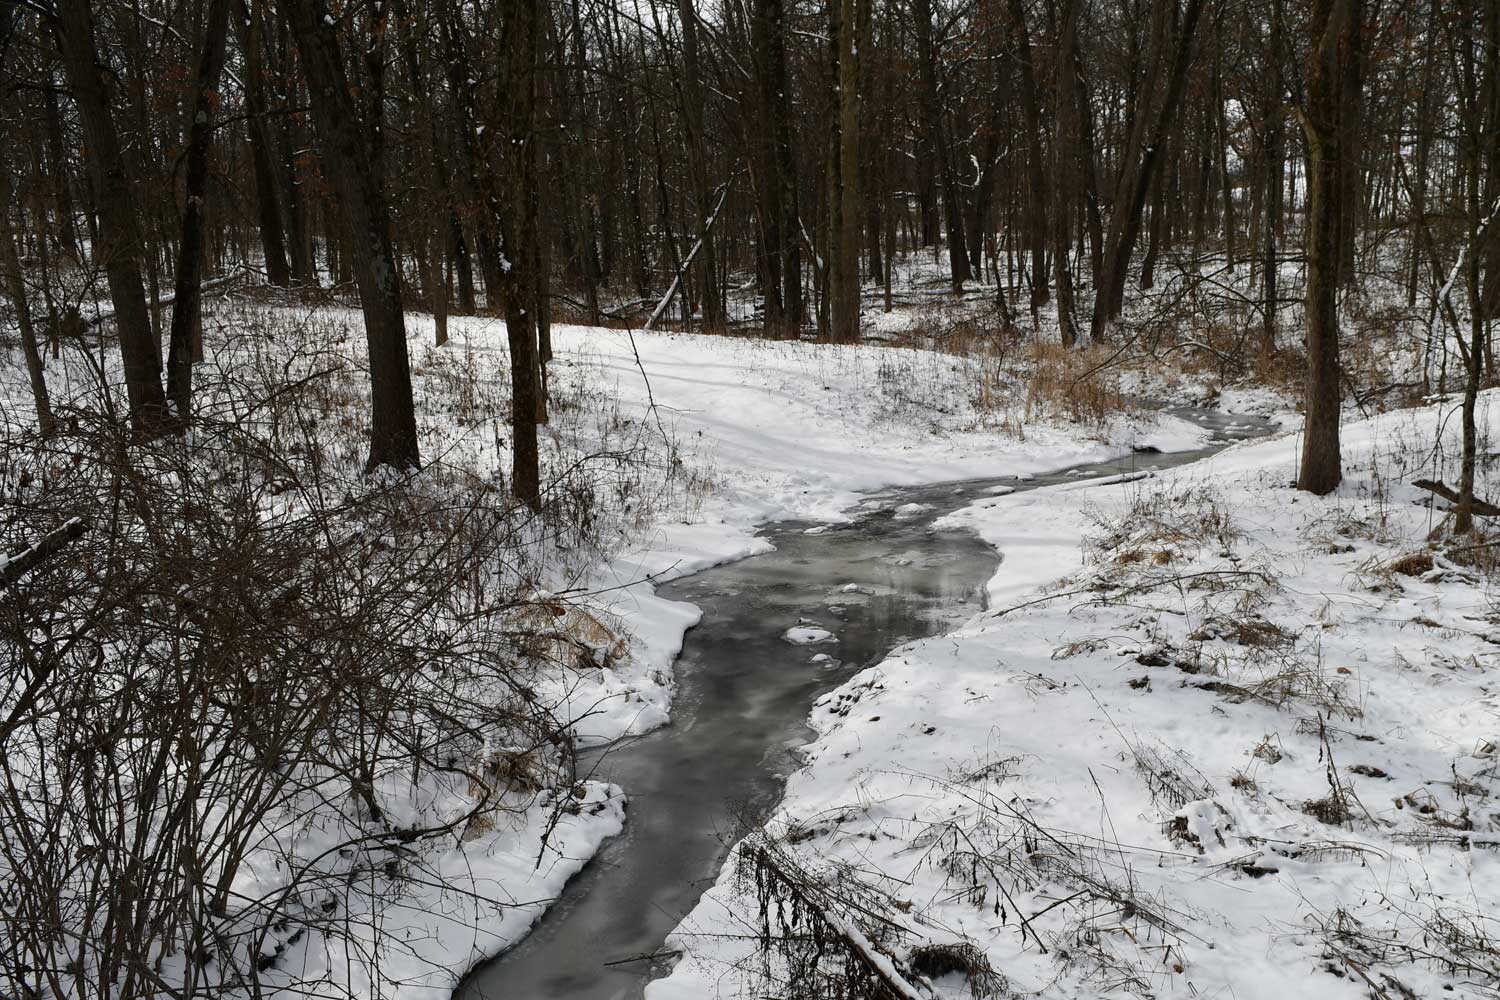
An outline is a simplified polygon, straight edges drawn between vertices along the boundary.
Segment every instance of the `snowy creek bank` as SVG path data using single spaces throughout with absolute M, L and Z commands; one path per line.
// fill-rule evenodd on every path
M 703 619 L 687 636 L 677 667 L 672 723 L 638 738 L 587 751 L 580 760 L 580 774 L 622 786 L 631 804 L 624 832 L 603 846 L 522 942 L 467 976 L 455 994 L 462 1000 L 545 997 L 571 1000 L 640 997 L 647 983 L 670 967 L 675 955 L 662 944 L 715 878 L 733 844 L 762 821 L 778 803 L 785 778 L 798 764 L 797 748 L 811 738 L 806 716 L 817 698 L 909 641 L 945 632 L 981 612 L 999 560 L 994 549 L 969 532 L 934 527 L 939 518 L 1001 492 L 1073 484 L 1181 465 L 1267 429 L 1263 421 L 1200 411 L 1176 412 L 1213 432 L 1214 442 L 1202 450 L 1172 454 L 1137 454 L 1048 474 L 890 489 L 867 496 L 840 525 L 778 522 L 763 533 L 775 550 L 674 581 L 658 589 L 657 596 L 699 606 Z

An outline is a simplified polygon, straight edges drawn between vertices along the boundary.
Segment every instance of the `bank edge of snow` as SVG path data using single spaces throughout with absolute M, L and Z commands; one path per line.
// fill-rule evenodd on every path
M 260 991 L 268 996 L 400 998 L 404 1000 L 449 1000 L 463 973 L 521 940 L 605 840 L 621 832 L 625 819 L 625 797 L 616 785 L 587 780 L 565 791 L 561 809 L 550 793 L 511 803 L 519 812 L 499 815 L 500 828 L 466 837 L 435 856 L 422 857 L 414 876 L 390 879 L 394 892 L 346 895 L 327 905 L 342 906 L 343 933 L 338 937 L 304 934 L 271 936 L 278 964 L 261 973 Z M 250 865 L 236 883 L 236 890 L 255 899 L 280 884 L 279 872 L 262 872 Z
M 642 429 L 661 423 L 685 451 L 684 462 L 710 466 L 716 482 L 693 509 L 658 521 L 628 550 L 595 570 L 586 582 L 598 608 L 629 636 L 629 655 L 593 676 L 569 676 L 545 691 L 585 743 L 605 742 L 665 725 L 670 716 L 672 664 L 699 610 L 655 595 L 655 584 L 769 550 L 756 528 L 775 519 L 841 522 L 866 489 L 1008 474 L 1027 475 L 1113 458 L 1137 448 L 1171 451 L 1201 447 L 1204 431 L 1167 415 L 1115 421 L 1105 441 L 1087 441 L 1071 428 L 1028 426 L 1026 441 L 989 429 L 948 379 L 962 374 L 960 362 L 943 354 L 873 347 L 757 342 L 727 338 L 554 327 L 556 366 L 580 365 L 584 380 L 599 377 Z M 492 818 L 499 827 L 413 859 L 415 875 L 368 873 L 371 893 L 324 903 L 355 908 L 343 913 L 342 937 L 279 931 L 265 942 L 277 965 L 263 972 L 269 993 L 285 969 L 283 988 L 315 996 L 379 995 L 404 1000 L 446 999 L 462 973 L 516 944 L 603 842 L 623 829 L 625 798 L 616 786 L 586 780 L 568 792 L 564 809 L 548 796 L 516 800 Z M 419 380 L 424 359 L 505 359 L 504 323 L 468 317 L 451 317 L 449 346 L 433 349 L 431 317 L 408 315 L 407 330 Z M 418 388 L 424 450 L 483 468 L 504 466 L 488 437 L 445 424 L 445 401 Z M 462 784 L 429 778 L 404 791 L 426 811 L 462 813 L 468 794 Z M 237 888 L 244 898 L 261 898 L 285 881 L 285 874 L 249 863 Z M 314 857 L 358 832 L 315 826 L 297 832 L 300 852 Z M 72 380 L 65 368 L 48 373 L 64 396 L 88 391 L 88 377 Z M 319 319 L 357 329 L 361 319 L 353 309 L 319 309 Z M 915 381 L 926 384 L 930 398 L 913 401 L 907 390 Z M 934 394 L 952 394 L 934 409 L 922 410 Z M 16 388 L 16 408 L 25 412 L 30 400 Z M 266 307 L 297 322 L 303 313 Z M 373 913 L 367 899 L 389 901 Z M 557 420 L 543 434 L 564 434 Z M 343 341 L 357 353 L 362 338 Z
M 673 664 L 688 630 L 702 617 L 698 607 L 657 597 L 658 584 L 770 550 L 770 543 L 755 532 L 773 520 L 845 522 L 866 491 L 884 487 L 1013 475 L 1032 476 L 1078 464 L 1116 459 L 1134 450 L 1185 451 L 1202 447 L 1208 436 L 1204 429 L 1172 415 L 1147 413 L 1114 422 L 1106 442 L 1081 440 L 1076 431 L 1048 426 L 1029 428 L 1025 442 L 1001 432 L 963 429 L 975 414 L 958 405 L 941 421 L 896 423 L 865 383 L 891 353 L 890 348 L 765 342 L 680 334 L 647 334 L 566 326 L 553 328 L 557 359 L 612 379 L 612 393 L 643 426 L 657 420 L 689 452 L 685 461 L 706 463 L 715 470 L 715 487 L 690 515 L 660 520 L 631 548 L 597 569 L 591 582 L 605 610 L 630 638 L 630 655 L 589 682 L 576 679 L 555 692 L 561 716 L 573 719 L 581 744 L 598 744 L 647 731 L 670 721 Z M 450 327 L 456 349 L 504 350 L 495 323 L 470 328 Z M 496 934 L 489 956 L 474 952 L 469 966 L 513 946 L 531 925 L 527 922 L 511 938 Z M 905 352 L 912 364 L 946 370 L 952 359 L 926 352 Z
M 1084 489 L 1081 484 L 985 500 L 944 520 L 976 531 L 1004 557 L 988 588 L 992 609 L 947 636 L 908 644 L 819 701 L 808 721 L 818 733 L 768 827 L 775 835 L 796 831 L 798 859 L 810 866 L 843 865 L 915 909 L 914 939 L 975 941 L 1015 990 L 1047 997 L 1126 995 L 1091 976 L 1088 963 L 1044 959 L 1015 924 L 1017 909 L 1035 917 L 1067 892 L 968 902 L 972 894 L 934 870 L 932 830 L 974 822 L 977 801 L 1008 801 L 1046 827 L 1100 847 L 1091 863 L 1189 930 L 1171 942 L 1141 922 L 1103 913 L 1103 924 L 1067 925 L 1055 909 L 1037 924 L 1057 953 L 1099 947 L 1139 970 L 1155 996 L 1233 996 L 1246 1000 L 1365 997 L 1356 943 L 1344 945 L 1315 925 L 1338 914 L 1375 942 L 1427 942 L 1421 919 L 1444 907 L 1474 915 L 1500 913 L 1500 854 L 1400 841 L 1448 831 L 1423 819 L 1417 801 L 1445 816 L 1470 815 L 1477 830 L 1500 823 L 1494 798 L 1443 790 L 1444 778 L 1500 792 L 1492 748 L 1500 742 L 1500 707 L 1490 635 L 1463 615 L 1487 602 L 1483 588 L 1412 580 L 1371 597 L 1363 576 L 1422 538 L 1435 519 L 1405 482 L 1427 473 L 1439 407 L 1382 415 L 1344 427 L 1345 485 L 1329 499 L 1290 491 L 1299 442 L 1295 434 L 1237 447 L 1152 480 Z M 1120 515 L 1143 492 L 1164 489 L 1183 497 L 1206 487 L 1220 492 L 1243 533 L 1244 566 L 1275 574 L 1281 591 L 1262 611 L 1318 649 L 1318 666 L 1359 706 L 1360 718 L 1327 720 L 1341 778 L 1371 812 L 1349 831 L 1313 820 L 1299 805 L 1328 794 L 1327 772 L 1310 704 L 1229 703 L 1170 667 L 1163 671 L 1126 657 L 1186 647 L 1189 630 L 1202 625 L 1185 599 L 1181 616 L 1082 607 L 1083 594 L 995 617 L 1084 568 L 1079 539 L 1098 513 Z M 667 977 L 648 986 L 647 1000 L 742 996 L 741 970 L 755 968 L 759 915 L 732 862 L 668 941 L 686 954 Z M 1183 769 L 1206 779 L 1200 800 L 1163 808 L 1144 792 L 1131 749 L 1184 752 Z M 1483 980 L 1410 961 L 1390 969 L 1415 996 L 1488 996 Z M 1176 821 L 1195 835 L 1203 852 L 1165 837 L 1164 824 Z M 1500 431 L 1500 399 L 1485 395 L 1480 426 Z M 1382 536 L 1366 538 L 1346 524 L 1377 523 Z M 959 983 L 946 982 L 936 995 L 968 996 Z M 1231 784 L 1236 772 L 1252 776 L 1248 787 Z M 1252 682 L 1229 667 L 1227 682 Z M 1090 925 L 1094 943 L 1072 937 Z
M 597 744 L 648 731 L 669 721 L 673 665 L 687 630 L 700 619 L 696 607 L 657 598 L 655 585 L 769 550 L 771 543 L 756 534 L 760 526 L 779 519 L 841 524 L 872 489 L 1009 475 L 1030 476 L 1119 457 L 1133 450 L 1179 452 L 1203 447 L 1209 432 L 1172 414 L 1145 413 L 1112 421 L 1104 440 L 1086 440 L 1077 429 L 1043 424 L 1027 427 L 1024 439 L 988 426 L 964 396 L 965 360 L 938 353 L 862 345 L 832 345 L 561 326 L 552 329 L 557 364 L 575 365 L 608 385 L 608 394 L 650 433 L 671 435 L 685 463 L 710 469 L 713 485 L 691 511 L 672 512 L 649 528 L 638 543 L 597 570 L 590 583 L 604 609 L 633 638 L 630 657 L 601 671 L 597 680 L 574 678 L 549 693 L 585 744 Z M 503 324 L 451 324 L 453 351 L 504 352 Z M 933 386 L 953 378 L 939 409 L 917 409 L 904 388 L 911 381 Z
M 1115 422 L 1108 442 L 1083 441 L 1067 429 L 1037 427 L 1024 442 L 1005 434 L 960 429 L 973 415 L 957 405 L 947 421 L 895 426 L 863 382 L 890 354 L 889 348 L 761 342 L 679 334 L 646 334 L 577 327 L 554 327 L 554 350 L 559 360 L 612 379 L 612 393 L 643 426 L 660 418 L 666 431 L 690 450 L 686 461 L 707 463 L 717 471 L 715 487 L 693 512 L 656 522 L 637 544 L 597 569 L 590 583 L 604 609 L 630 638 L 630 655 L 589 681 L 575 678 L 553 692 L 560 717 L 572 719 L 581 744 L 599 744 L 648 731 L 670 721 L 674 663 L 688 630 L 702 617 L 696 605 L 665 600 L 655 593 L 661 583 L 770 550 L 770 543 L 755 532 L 774 519 L 845 522 L 866 491 L 883 487 L 1012 475 L 1035 475 L 1077 464 L 1109 460 L 1141 448 L 1173 453 L 1203 447 L 1208 432 L 1187 421 L 1161 413 Z M 453 968 L 469 968 L 515 945 L 530 927 L 531 920 L 511 922 Z M 455 349 L 504 350 L 495 323 L 466 328 L 462 323 L 449 326 Z M 588 839 L 578 864 L 549 890 L 553 896 L 614 829 Z M 906 351 L 918 364 L 949 365 L 945 356 Z

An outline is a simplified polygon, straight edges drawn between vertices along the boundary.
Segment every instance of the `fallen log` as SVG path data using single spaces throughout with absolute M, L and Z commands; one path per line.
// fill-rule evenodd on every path
M 63 525 L 44 536 L 36 542 L 13 555 L 0 555 L 0 586 L 12 584 L 22 576 L 84 534 L 89 528 L 88 522 L 80 518 L 72 518 Z
M 1458 492 L 1445 484 L 1437 481 L 1421 479 L 1412 481 L 1411 486 L 1426 490 L 1456 505 L 1460 504 L 1460 496 Z M 1490 517 L 1500 517 L 1500 507 L 1475 496 L 1472 500 L 1470 510 L 1474 515 Z

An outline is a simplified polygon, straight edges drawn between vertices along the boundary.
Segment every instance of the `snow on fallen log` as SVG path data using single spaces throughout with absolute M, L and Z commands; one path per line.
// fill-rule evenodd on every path
M 76 516 L 24 549 L 13 555 L 0 555 L 0 585 L 10 585 L 17 581 L 25 574 L 58 552 L 68 544 L 80 537 L 90 528 L 88 522 Z

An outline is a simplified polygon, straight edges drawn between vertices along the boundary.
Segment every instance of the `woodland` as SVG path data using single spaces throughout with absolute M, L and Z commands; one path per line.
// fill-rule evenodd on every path
M 627 971 L 628 987 L 558 987 L 553 997 L 1353 997 L 1500 996 L 1500 690 L 1494 327 L 1500 306 L 1500 0 L 3 0 L 0 35 L 0 998 L 510 996 L 504 957 L 653 804 L 610 776 L 609 755 L 694 718 L 696 675 L 675 673 L 710 612 L 657 589 L 786 547 L 780 531 L 885 533 L 905 545 L 874 583 L 831 558 L 804 610 L 763 621 L 777 657 L 827 680 L 793 707 L 795 761 L 775 771 L 776 802 L 734 821 L 666 936 L 636 954 L 562 955 L 559 966 Z M 852 608 L 900 598 L 947 532 L 983 542 L 991 576 L 941 590 L 968 599 L 854 657 Z

